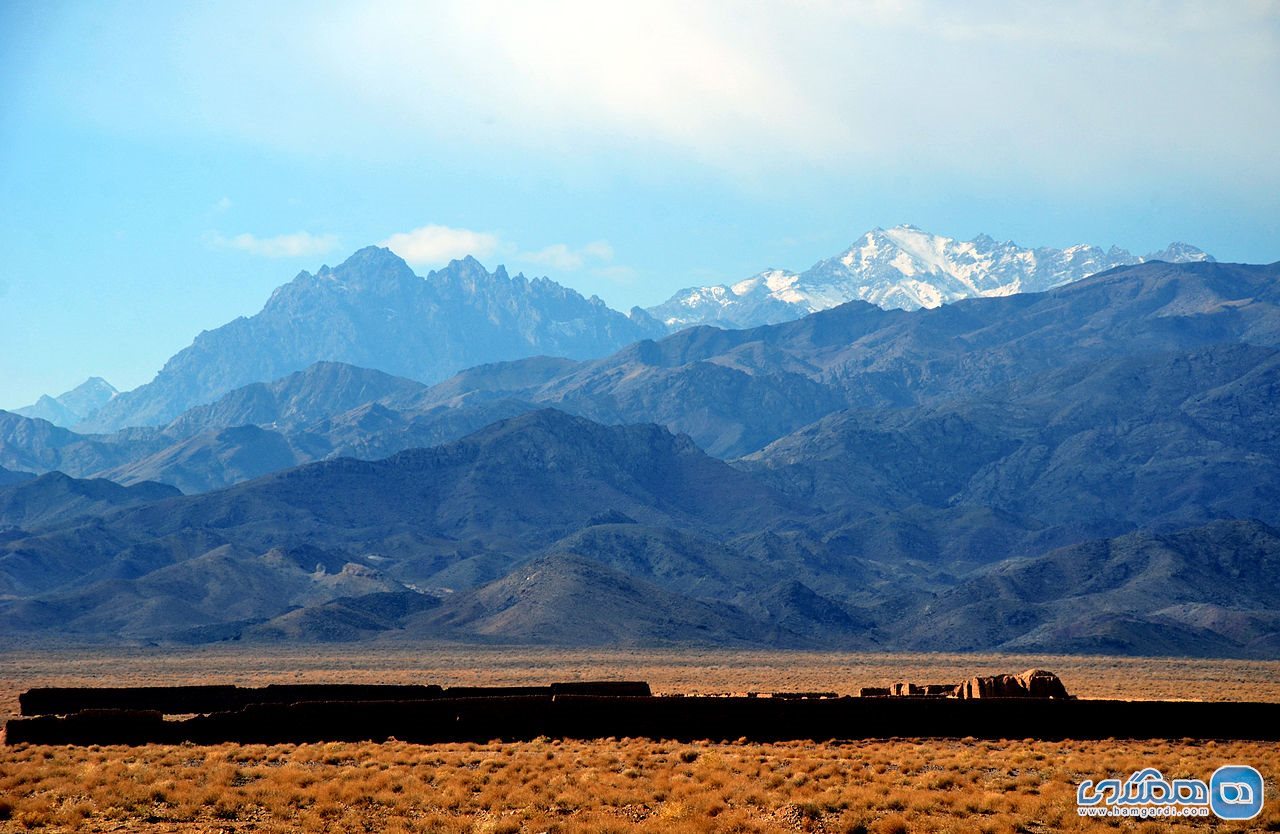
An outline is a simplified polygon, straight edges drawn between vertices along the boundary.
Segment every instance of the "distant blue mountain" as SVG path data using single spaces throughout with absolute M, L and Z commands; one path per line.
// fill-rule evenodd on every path
M 501 265 L 492 274 L 471 256 L 419 278 L 403 260 L 385 248 L 369 247 L 358 251 L 336 268 L 322 267 L 315 275 L 305 272 L 275 291 L 260 312 L 198 335 L 192 345 L 173 356 L 151 382 L 115 398 L 76 430 L 94 432 L 166 423 L 191 407 L 207 403 L 241 386 L 275 380 L 321 361 L 337 361 L 430 383 L 477 364 L 538 355 L 586 358 L 604 355 L 641 338 L 663 334 L 666 329 L 640 312 L 632 318 L 613 310 L 597 297 L 587 298 L 546 278 L 511 277 Z
M 112 385 L 100 377 L 91 377 L 77 387 L 58 396 L 42 395 L 34 404 L 13 410 L 15 413 L 25 417 L 43 419 L 57 426 L 68 428 L 79 423 L 92 416 L 118 393 Z

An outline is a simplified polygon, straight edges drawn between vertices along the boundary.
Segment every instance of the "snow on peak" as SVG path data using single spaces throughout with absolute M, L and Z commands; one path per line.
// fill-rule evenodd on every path
M 1114 267 L 1152 260 L 1181 261 L 1214 260 L 1197 247 L 1175 242 L 1162 251 L 1139 257 L 1115 246 L 1107 250 L 1085 243 L 1064 248 L 1029 248 L 981 234 L 966 242 L 930 233 L 912 224 L 899 224 L 888 229 L 876 228 L 860 236 L 844 253 L 821 261 L 800 274 L 774 268 L 732 284 L 685 289 L 647 312 L 673 328 L 705 323 L 734 327 L 746 327 L 789 320 L 859 298 L 885 308 L 934 307 L 964 298 L 998 296 L 1046 290 Z

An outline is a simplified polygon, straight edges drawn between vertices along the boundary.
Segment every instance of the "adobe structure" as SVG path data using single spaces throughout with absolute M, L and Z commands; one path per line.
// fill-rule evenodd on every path
M 1002 674 L 990 676 L 976 676 L 956 684 L 919 684 L 903 681 L 896 682 L 888 687 L 865 687 L 859 690 L 859 697 L 895 698 L 918 697 L 969 699 L 988 698 L 1034 698 L 1067 699 L 1072 698 L 1056 674 L 1044 670 L 1030 669 L 1018 674 Z

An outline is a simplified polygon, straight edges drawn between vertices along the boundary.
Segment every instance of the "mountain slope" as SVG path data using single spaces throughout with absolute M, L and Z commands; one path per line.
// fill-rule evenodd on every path
M 103 471 L 135 457 L 157 449 L 166 444 L 153 438 L 150 432 L 136 432 L 114 437 L 81 435 L 40 418 L 27 418 L 12 412 L 0 411 L 0 465 L 12 469 L 40 473 L 58 470 L 79 477 Z
M 31 480 L 37 476 L 33 473 L 12 470 L 0 467 L 0 487 L 5 487 Z
M 735 608 L 693 599 L 655 586 L 581 556 L 556 554 L 530 562 L 509 575 L 463 595 L 446 599 L 440 607 L 412 619 L 407 625 L 409 633 L 436 636 L 464 635 L 508 642 L 588 646 L 658 645 L 693 642 L 703 644 L 758 644 L 764 640 L 766 628 Z
M 125 484 L 153 481 L 174 485 L 187 494 L 209 492 L 304 463 L 343 457 L 375 461 L 405 450 L 434 446 L 453 441 L 500 420 L 538 409 L 536 405 L 507 399 L 422 410 L 397 411 L 375 401 L 298 428 L 267 428 L 251 425 L 209 430 L 150 452 L 154 443 L 142 448 L 138 458 L 95 474 Z
M 389 402 L 409 399 L 427 387 L 411 380 L 395 377 L 376 370 L 335 362 L 317 362 L 302 370 L 273 381 L 256 383 L 231 391 L 212 403 L 187 410 L 164 428 L 164 434 L 176 438 L 186 438 L 205 431 L 250 425 L 295 428 L 374 402 Z
M 235 637 L 246 627 L 298 609 L 320 607 L 333 600 L 379 593 L 413 593 L 365 564 L 308 563 L 305 551 L 253 550 L 223 543 L 181 560 L 156 565 L 137 576 L 121 571 L 94 577 L 92 581 L 50 593 L 0 604 L 0 625 L 5 633 L 55 633 L 100 639 L 105 636 L 127 640 L 160 638 L 184 642 Z
M 749 557 L 746 553 L 713 539 L 683 531 L 637 524 L 627 518 L 610 515 L 598 520 L 602 522 L 580 530 L 550 546 L 548 552 L 580 555 L 613 569 L 673 591 L 699 598 L 732 601 L 757 589 L 762 582 L 781 581 L 787 576 L 787 565 Z
M 838 412 L 777 441 L 741 462 L 782 490 L 826 508 L 991 507 L 1047 525 L 1090 526 L 1100 533 L 1140 526 L 1201 523 L 1216 517 L 1253 517 L 1280 523 L 1280 436 L 1262 423 L 1280 418 L 1274 393 L 1280 390 L 1280 350 L 1244 345 L 1214 345 L 1188 353 L 1154 354 L 1082 363 L 984 391 L 982 397 L 898 410 Z M 1238 415 L 1252 415 L 1257 424 L 1241 423 Z
M 178 490 L 166 485 L 147 482 L 128 487 L 106 480 L 77 480 L 56 471 L 6 487 L 0 487 L 0 527 L 11 526 L 32 529 L 83 516 L 100 515 L 117 508 L 138 505 L 180 495 Z
M 614 312 L 596 297 L 588 299 L 547 279 L 508 275 L 502 266 L 490 274 L 473 258 L 453 262 L 421 279 L 402 260 L 386 249 L 370 247 L 358 251 L 336 268 L 323 267 L 314 275 L 305 272 L 276 290 L 260 312 L 199 335 L 191 346 L 173 356 L 151 382 L 115 398 L 92 419 L 76 427 L 82 431 L 111 431 L 126 426 L 164 424 L 193 406 L 207 403 L 236 388 L 280 378 L 320 361 L 338 361 L 426 382 L 435 382 L 474 364 L 541 354 L 581 358 L 601 355 L 654 332 L 655 323 Z
M 998 649 L 1021 651 L 1061 650 L 1113 654 L 1194 650 L 1197 654 L 1248 654 L 1254 641 L 1266 652 L 1280 628 L 1280 532 L 1254 521 L 1220 521 L 1181 532 L 1161 535 L 1146 532 L 1079 544 L 1034 558 L 1013 560 L 985 569 L 928 605 L 905 631 L 902 644 L 946 650 Z M 1240 629 L 1241 621 L 1252 620 L 1252 628 Z
M 32 419 L 41 419 L 60 427 L 70 427 L 81 421 L 82 417 L 61 404 L 57 399 L 45 393 L 32 405 L 14 409 L 12 413 Z
M 101 377 L 91 377 L 75 388 L 56 397 L 42 395 L 35 404 L 22 408 L 14 409 L 14 413 L 27 417 L 43 419 L 61 427 L 68 428 L 95 414 L 119 392 Z
M 862 300 L 884 308 L 914 309 L 937 306 L 965 298 L 1043 291 L 1119 266 L 1158 260 L 1176 262 L 1214 261 L 1212 257 L 1188 244 L 1174 243 L 1162 251 L 1139 257 L 1116 247 L 1105 251 L 1084 244 L 1061 250 L 1045 247 L 1030 249 L 982 235 L 966 242 L 928 233 L 909 224 L 887 229 L 873 229 L 839 255 L 821 261 L 802 273 L 772 269 L 732 285 L 684 289 L 662 304 L 647 309 L 648 313 L 673 328 L 704 324 L 743 328 L 788 321 L 853 300 Z
M 324 457 L 328 447 L 322 442 L 307 445 L 305 437 L 299 438 L 285 432 L 252 425 L 242 425 L 231 428 L 214 429 L 176 441 L 150 454 L 144 449 L 138 458 L 101 471 L 99 476 L 124 484 L 154 481 L 173 485 L 186 494 L 201 493 L 228 486 Z

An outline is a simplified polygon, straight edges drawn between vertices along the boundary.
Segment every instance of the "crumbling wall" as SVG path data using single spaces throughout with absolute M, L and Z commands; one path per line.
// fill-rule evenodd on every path
M 1066 699 L 1070 697 L 1060 679 L 1053 673 L 1044 670 L 1030 669 L 1017 675 L 1007 674 L 971 678 L 960 685 L 957 696 L 966 699 L 993 698 L 1037 698 Z

